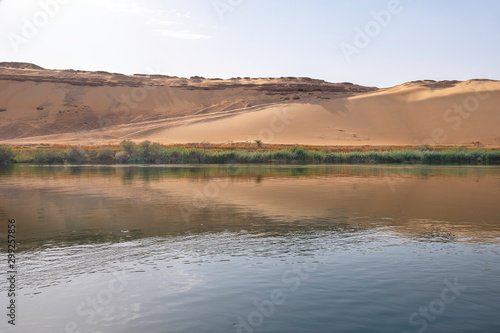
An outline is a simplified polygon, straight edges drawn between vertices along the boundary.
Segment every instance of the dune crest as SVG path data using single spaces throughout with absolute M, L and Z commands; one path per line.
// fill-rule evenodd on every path
M 492 147 L 500 147 L 500 82 L 491 80 L 449 81 L 415 81 L 384 89 L 365 87 L 349 83 L 333 83 L 307 78 L 255 78 L 209 79 L 200 77 L 182 78 L 170 76 L 137 74 L 130 76 L 115 73 L 66 70 L 47 70 L 35 65 L 20 63 L 0 63 L 0 144 L 57 144 L 92 145 L 115 144 L 124 139 L 139 141 L 149 140 L 167 144 L 198 142 L 222 143 L 261 140 L 266 143 L 324 145 L 470 145 Z

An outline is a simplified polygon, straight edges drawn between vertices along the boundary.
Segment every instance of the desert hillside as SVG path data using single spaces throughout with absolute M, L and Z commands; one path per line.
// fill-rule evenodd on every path
M 114 144 L 126 138 L 137 141 L 148 140 L 167 144 L 201 142 L 222 143 L 261 140 L 265 143 L 323 145 L 470 145 L 492 147 L 500 147 L 500 82 L 488 80 L 454 81 L 423 81 L 411 82 L 387 89 L 361 86 L 349 83 L 333 83 L 306 78 L 234 78 L 227 80 L 197 77 L 183 78 L 160 75 L 125 75 L 112 73 L 69 70 L 48 70 L 32 64 L 14 63 L 0 63 L 0 144 L 74 144 L 91 145 Z

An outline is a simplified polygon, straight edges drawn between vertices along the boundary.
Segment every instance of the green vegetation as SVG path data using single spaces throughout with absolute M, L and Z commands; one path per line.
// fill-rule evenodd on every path
M 115 153 L 112 149 L 108 148 L 101 148 L 97 153 L 97 161 L 102 164 L 110 164 L 114 163 L 115 157 Z
M 129 140 L 123 140 L 120 144 L 121 148 L 127 153 L 129 158 L 131 158 L 135 155 L 137 148 L 135 143 Z
M 14 153 L 12 149 L 7 147 L 0 146 L 0 164 L 6 164 L 11 163 L 14 159 Z
M 33 154 L 33 163 L 36 164 L 65 164 L 66 160 L 65 159 L 66 156 L 70 154 L 70 152 L 58 151 L 49 151 L 43 150 L 45 151 L 35 151 Z
M 0 148 L 0 163 L 12 161 L 19 163 L 50 164 L 195 164 L 239 164 L 244 163 L 291 164 L 454 164 L 489 165 L 500 165 L 500 150 L 474 149 L 469 149 L 461 147 L 444 149 L 434 149 L 427 146 L 423 146 L 412 149 L 351 151 L 347 152 L 333 152 L 327 148 L 320 150 L 307 149 L 299 146 L 291 148 L 271 150 L 257 149 L 241 149 L 225 150 L 176 147 L 165 147 L 159 144 L 147 141 L 137 144 L 131 141 L 124 141 L 120 144 L 121 150 L 112 150 L 111 148 L 89 149 L 74 147 L 67 150 L 47 150 L 19 151 L 14 154 L 10 148 Z

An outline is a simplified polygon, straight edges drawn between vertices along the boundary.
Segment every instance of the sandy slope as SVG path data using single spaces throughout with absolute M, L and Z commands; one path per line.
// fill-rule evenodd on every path
M 35 66 L 0 65 L 0 111 L 0 139 L 0 143 L 14 144 L 41 143 L 98 144 L 117 143 L 123 139 L 148 140 L 169 144 L 174 143 L 206 142 L 219 143 L 252 141 L 258 139 L 268 143 L 330 145 L 348 145 L 447 144 L 500 146 L 500 82 L 484 80 L 460 82 L 443 82 L 423 81 L 408 83 L 388 89 L 379 89 L 343 83 L 336 84 L 305 78 L 258 79 L 240 78 L 229 80 L 139 75 L 131 76 L 102 72 L 44 70 Z

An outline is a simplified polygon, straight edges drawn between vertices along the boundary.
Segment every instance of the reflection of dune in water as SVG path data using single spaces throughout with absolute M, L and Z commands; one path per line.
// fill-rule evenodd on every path
M 446 240 L 477 241 L 497 238 L 500 230 L 500 212 L 495 209 L 500 188 L 500 169 L 493 167 L 390 167 L 370 166 L 272 167 L 266 166 L 237 168 L 217 167 L 200 168 L 186 167 L 132 167 L 31 167 L 15 166 L 9 173 L 1 175 L 0 216 L 15 215 L 19 222 L 19 237 L 30 241 L 29 247 L 42 245 L 49 241 L 78 244 L 126 241 L 144 237 L 198 233 L 239 232 L 243 230 L 276 234 L 324 230 L 328 231 L 337 230 L 343 232 L 347 229 L 363 230 L 375 227 L 386 227 L 402 235 Z

